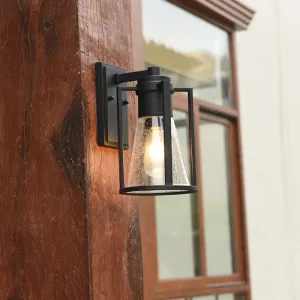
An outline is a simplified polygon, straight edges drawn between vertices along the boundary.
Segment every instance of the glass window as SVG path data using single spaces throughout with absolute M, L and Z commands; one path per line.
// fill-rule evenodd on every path
M 219 295 L 217 300 L 235 300 L 235 295 L 231 294 L 225 294 L 223 295 Z
M 197 163 L 199 193 L 190 195 L 160 196 L 148 202 L 151 222 L 147 222 L 144 234 L 153 237 L 145 242 L 147 247 L 152 241 L 157 247 L 144 259 L 146 276 L 154 279 L 157 284 L 153 287 L 145 281 L 146 288 L 152 289 L 154 297 L 182 300 L 246 300 L 246 296 L 236 295 L 232 291 L 244 291 L 247 284 L 245 258 L 242 250 L 245 246 L 243 237 L 242 218 L 239 199 L 241 189 L 240 172 L 231 166 L 239 167 L 240 163 L 239 147 L 232 142 L 232 137 L 236 137 L 239 129 L 239 109 L 234 107 L 232 74 L 235 74 L 232 61 L 235 57 L 231 43 L 234 34 L 206 21 L 197 16 L 197 9 L 201 15 L 205 12 L 197 1 L 159 0 L 140 0 L 142 5 L 143 37 L 145 52 L 144 61 L 146 66 L 157 66 L 161 68 L 162 74 L 171 77 L 174 86 L 180 88 L 193 88 L 195 117 L 201 119 L 196 121 L 195 134 L 199 135 L 196 142 L 198 158 Z M 186 112 L 174 110 L 174 119 L 180 141 L 183 160 L 186 167 L 190 167 L 189 161 L 188 118 Z M 174 109 L 180 109 L 187 106 L 186 94 L 177 95 L 173 103 Z M 227 294 L 218 294 L 220 290 L 218 286 L 228 286 Z M 149 258 L 158 268 L 158 275 L 149 262 Z M 147 217 L 147 210 L 143 210 L 141 221 Z M 190 296 L 180 299 L 179 295 L 195 295 L 196 292 L 198 297 Z M 178 7 L 175 3 L 182 3 L 182 7 Z M 234 286 L 237 282 L 245 284 Z
M 202 191 L 204 210 L 205 237 L 208 275 L 227 275 L 234 272 L 232 247 L 231 220 L 231 183 L 228 140 L 229 128 L 221 124 L 205 121 L 201 121 L 200 130 L 200 138 L 202 178 Z
M 237 294 L 223 294 L 221 295 L 212 295 L 197 297 L 193 297 L 177 299 L 178 300 L 246 300 L 245 295 Z
M 216 300 L 216 296 L 209 295 L 209 296 L 194 297 L 189 299 L 190 300 Z
M 218 295 L 216 300 L 246 300 L 246 298 L 245 294 L 225 294 L 221 295 Z
M 166 279 L 185 278 L 192 277 L 200 275 L 200 252 L 198 222 L 198 216 L 197 195 L 192 194 L 188 195 L 162 196 L 156 198 L 156 221 L 158 252 L 158 256 L 159 278 L 162 280 Z M 182 156 L 186 167 L 189 167 L 189 153 L 188 130 L 188 115 L 180 111 L 174 110 L 173 115 L 180 143 Z
M 189 87 L 194 88 L 194 95 L 199 98 L 220 105 L 232 107 L 231 77 L 229 47 L 229 37 L 227 32 L 174 5 L 162 0 L 142 0 L 145 49 L 145 60 L 147 65 L 151 65 L 160 66 L 164 75 L 170 76 L 175 87 Z

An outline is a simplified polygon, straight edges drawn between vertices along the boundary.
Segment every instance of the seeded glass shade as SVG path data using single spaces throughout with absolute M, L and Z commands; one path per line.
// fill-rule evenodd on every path
M 165 174 L 164 151 L 164 135 L 163 116 L 156 116 L 154 117 L 146 117 L 138 119 L 137 124 L 132 156 L 130 164 L 130 169 L 128 187 L 137 186 L 153 186 L 153 193 L 157 192 L 154 186 L 161 186 L 165 185 Z M 190 184 L 180 151 L 180 146 L 175 125 L 173 118 L 171 118 L 172 156 L 172 163 L 173 185 L 184 186 L 189 186 Z M 166 190 L 160 190 L 160 193 L 169 193 L 168 187 L 166 185 Z M 148 195 L 151 191 L 147 190 Z M 172 190 L 173 193 L 177 191 L 176 190 Z M 138 191 L 139 194 L 144 192 Z

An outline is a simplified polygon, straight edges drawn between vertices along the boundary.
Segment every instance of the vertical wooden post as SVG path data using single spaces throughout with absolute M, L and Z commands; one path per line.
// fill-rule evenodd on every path
M 95 1 L 91 0 L 79 0 L 79 26 L 82 73 L 82 85 L 86 95 L 89 120 L 86 149 L 87 153 L 87 168 L 89 172 L 88 206 L 89 216 L 89 227 L 91 240 L 90 249 L 93 293 L 94 299 L 121 300 L 143 300 L 142 260 L 139 221 L 137 207 L 131 198 L 127 196 L 120 197 L 119 193 L 118 168 L 118 151 L 115 149 L 99 148 L 96 143 L 96 107 L 95 102 L 94 61 L 103 61 L 131 70 L 132 66 L 132 45 L 130 0 L 118 0 L 114 1 L 108 0 Z M 133 97 L 131 99 L 129 109 L 129 134 L 132 146 L 134 129 L 136 121 Z M 123 158 L 128 167 L 129 152 Z
M 11 0 L 0 0 L 0 224 L 0 299 L 7 300 L 74 299 L 112 300 L 143 299 L 141 250 L 138 213 L 133 200 L 118 194 L 118 163 L 116 150 L 102 149 L 96 145 L 94 63 L 100 60 L 131 69 L 130 0 Z M 134 109 L 132 104 L 130 111 L 131 137 L 134 125 Z

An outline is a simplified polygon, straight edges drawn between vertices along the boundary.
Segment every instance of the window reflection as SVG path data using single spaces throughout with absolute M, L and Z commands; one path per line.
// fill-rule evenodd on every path
M 233 249 L 232 224 L 232 209 L 231 180 L 229 154 L 229 129 L 224 125 L 206 121 L 201 121 L 200 130 L 200 148 L 201 158 L 202 180 L 202 193 L 204 209 L 205 238 L 206 246 L 207 267 L 208 275 L 212 276 L 217 275 L 228 275 L 235 272 Z
M 163 280 L 166 279 L 187 278 L 196 276 L 200 276 L 200 244 L 198 224 L 198 207 L 196 194 L 180 195 L 156 197 L 156 223 L 158 248 L 159 278 Z M 189 167 L 189 153 L 188 130 L 188 115 L 180 111 L 174 110 L 173 115 L 180 143 L 182 156 L 186 167 Z M 186 171 L 190 173 L 189 169 Z
M 194 95 L 199 98 L 223 106 L 232 106 L 231 83 L 231 65 L 229 51 L 229 38 L 227 32 L 172 4 L 167 1 L 159 0 L 142 0 L 143 26 L 145 49 L 145 63 L 149 66 L 153 65 L 161 67 L 162 73 L 171 77 L 175 87 L 190 87 L 194 89 Z M 207 269 L 209 275 L 226 275 L 234 273 L 234 255 L 232 251 L 231 218 L 231 195 L 227 145 L 228 129 L 221 125 L 202 123 L 200 128 L 201 136 L 201 162 L 203 185 L 203 196 Z M 197 194 L 183 195 L 156 197 L 156 227 L 157 233 L 159 278 L 162 280 L 187 278 L 201 276 L 200 267 L 200 243 L 199 222 Z M 188 127 L 187 116 L 184 112 L 174 111 L 174 117 L 181 145 L 181 149 L 185 166 L 189 167 Z
M 172 4 L 162 0 L 142 0 L 143 14 L 143 20 L 145 47 L 145 58 L 147 66 L 151 65 L 160 66 L 164 75 L 170 76 L 175 87 L 189 87 L 194 88 L 194 94 L 199 98 L 219 105 L 232 106 L 229 43 L 228 33 L 223 30 Z

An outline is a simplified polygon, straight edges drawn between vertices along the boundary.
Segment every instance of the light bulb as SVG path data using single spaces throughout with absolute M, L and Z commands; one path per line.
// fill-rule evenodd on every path
M 130 165 L 128 180 L 128 186 L 132 187 L 141 186 L 160 186 L 165 185 L 165 150 L 164 135 L 163 116 L 151 116 L 153 117 L 138 118 L 137 127 Z M 189 185 L 189 182 L 181 154 L 179 142 L 173 118 L 171 120 L 171 134 L 172 156 L 172 165 L 168 167 L 172 168 L 173 185 Z
M 164 175 L 164 133 L 161 127 L 151 127 L 146 140 L 144 162 L 144 167 L 145 171 L 148 175 L 157 179 L 161 179 Z

